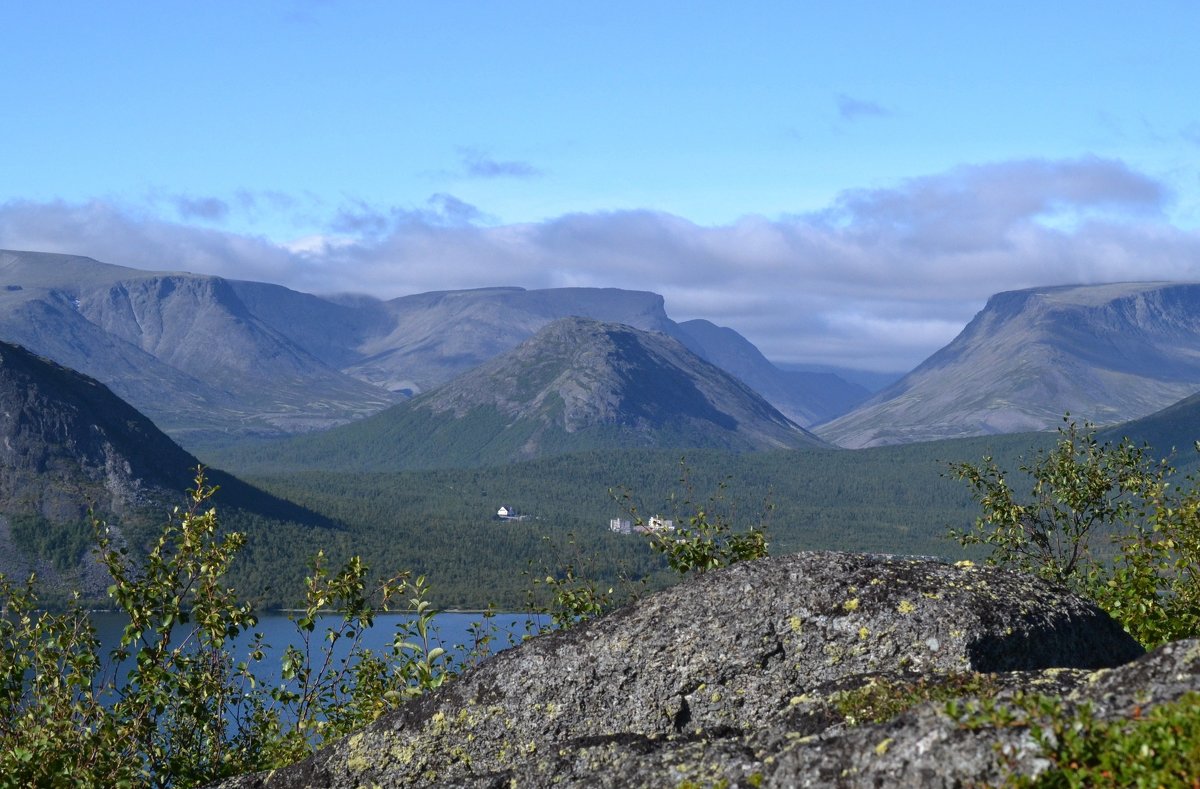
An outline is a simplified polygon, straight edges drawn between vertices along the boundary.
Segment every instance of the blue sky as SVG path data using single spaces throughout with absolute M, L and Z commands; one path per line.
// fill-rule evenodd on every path
M 905 370 L 951 339 L 994 291 L 1068 282 L 1200 278 L 1200 46 L 1200 4 L 1087 2 L 668 3 L 480 2 L 46 2 L 0 4 L 0 102 L 0 246 L 87 254 L 110 263 L 272 281 L 311 292 L 360 291 L 387 297 L 426 290 L 493 285 L 622 287 L 660 291 L 675 319 L 702 317 L 734 327 L 776 360 Z

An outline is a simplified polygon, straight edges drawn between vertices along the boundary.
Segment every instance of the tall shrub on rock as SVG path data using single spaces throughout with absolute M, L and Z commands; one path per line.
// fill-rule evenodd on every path
M 1039 452 L 1033 462 L 1019 467 L 1024 484 L 1010 485 L 1010 475 L 987 456 L 979 463 L 952 463 L 951 474 L 968 484 L 982 511 L 971 529 L 950 532 L 962 545 L 989 547 L 989 562 L 1040 575 L 1092 598 L 1145 646 L 1152 647 L 1180 638 L 1200 636 L 1200 491 L 1193 476 L 1182 477 L 1164 460 L 1153 461 L 1145 450 L 1126 439 L 1117 444 L 1098 442 L 1092 424 L 1078 425 L 1067 416 L 1054 449 Z

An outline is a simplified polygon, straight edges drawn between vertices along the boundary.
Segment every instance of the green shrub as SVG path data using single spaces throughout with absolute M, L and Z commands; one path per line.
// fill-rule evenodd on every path
M 574 534 L 569 531 L 562 540 L 547 535 L 542 538 L 546 557 L 538 567 L 531 560 L 526 573 L 530 584 L 526 594 L 528 610 L 549 618 L 549 627 L 553 629 L 564 628 L 594 617 L 636 598 L 645 585 L 643 581 L 632 581 L 624 571 L 618 571 L 615 577 L 601 577 L 599 558 L 582 550 Z
M 1035 777 L 1012 775 L 1007 782 L 1007 786 L 1056 788 L 1063 787 L 1129 786 L 1149 787 L 1194 786 L 1200 773 L 1200 693 L 1190 692 L 1173 702 L 1159 705 L 1146 712 L 1136 706 L 1124 717 L 1101 721 L 1087 703 L 1071 709 L 1061 699 L 1035 694 L 1017 694 L 1010 702 L 1001 704 L 986 700 L 979 702 L 948 702 L 945 711 L 967 729 L 1022 728 L 1030 732 L 1050 767 Z
M 0 786 L 189 786 L 248 771 L 280 766 L 307 755 L 324 741 L 363 725 L 410 696 L 438 686 L 452 673 L 449 656 L 430 639 L 431 609 L 424 579 L 400 575 L 373 591 L 366 586 L 367 568 L 356 558 L 332 574 L 318 554 L 306 591 L 306 607 L 296 620 L 303 646 L 290 646 L 282 655 L 282 681 L 267 688 L 254 673 L 266 656 L 261 634 L 254 634 L 247 660 L 235 662 L 228 649 L 229 640 L 257 625 L 254 614 L 222 580 L 245 538 L 237 533 L 222 533 L 202 471 L 198 470 L 188 509 L 175 512 L 143 562 L 135 564 L 98 523 L 99 556 L 113 580 L 108 596 L 129 621 L 108 659 L 103 660 L 95 629 L 76 595 L 63 614 L 40 611 L 32 577 L 22 588 L 0 576 Z M 361 647 L 360 638 L 379 611 L 404 598 L 412 619 L 398 633 L 389 652 L 378 656 Z M 319 612 L 331 608 L 341 612 L 314 643 Z M 335 664 L 332 648 L 338 641 L 349 641 L 349 656 Z
M 963 545 L 981 545 L 990 548 L 989 562 L 1033 573 L 1060 583 L 1096 601 L 1145 646 L 1151 647 L 1176 639 L 1200 635 L 1200 493 L 1192 476 L 1179 480 L 1167 461 L 1151 461 L 1144 450 L 1128 441 L 1099 444 L 1089 423 L 1080 428 L 1067 417 L 1056 448 L 1039 452 L 1034 463 L 1020 467 L 1028 482 L 1028 495 L 1018 495 L 1008 481 L 1008 475 L 986 456 L 980 464 L 958 463 L 951 466 L 952 473 L 969 484 L 982 512 L 972 529 L 950 533 Z
M 697 502 L 686 461 L 680 460 L 681 476 L 679 481 L 683 491 L 682 503 L 675 508 L 674 528 L 650 532 L 650 546 L 664 557 L 670 568 L 680 575 L 696 572 L 701 573 L 738 562 L 766 557 L 769 548 L 766 536 L 766 518 L 773 506 L 765 503 L 763 517 L 745 531 L 735 530 L 736 512 L 727 506 L 728 479 L 718 482 L 717 490 L 702 503 Z M 649 523 L 638 515 L 636 506 L 630 505 L 629 509 L 638 527 L 645 528 Z M 631 497 L 626 492 L 623 497 L 628 502 Z

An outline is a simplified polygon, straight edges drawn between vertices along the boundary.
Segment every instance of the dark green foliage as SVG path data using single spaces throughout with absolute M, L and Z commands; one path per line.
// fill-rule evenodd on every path
M 1138 446 L 1147 446 L 1154 457 L 1164 457 L 1169 459 L 1173 465 L 1182 470 L 1194 470 L 1200 463 L 1200 454 L 1190 451 L 1194 441 L 1200 438 L 1200 395 L 1193 395 L 1168 407 L 1140 419 L 1124 423 L 1099 431 L 1098 437 L 1101 442 L 1117 443 L 1126 438 Z
M 685 417 L 659 420 L 651 429 L 622 424 L 592 425 L 568 432 L 559 425 L 531 419 L 516 419 L 491 406 L 477 407 L 462 415 L 438 414 L 405 404 L 380 415 L 330 431 L 283 440 L 226 447 L 212 454 L 213 462 L 254 473 L 335 468 L 340 470 L 391 471 L 495 466 L 528 456 L 531 441 L 540 457 L 609 449 L 665 447 L 713 447 L 745 452 L 755 447 L 732 432 L 713 431 L 704 423 Z M 549 412 L 562 406 L 550 397 L 542 404 Z
M 13 538 L 18 547 L 32 556 L 47 560 L 59 571 L 65 571 L 77 566 L 94 542 L 93 528 L 89 522 L 81 520 L 56 524 L 40 514 L 25 514 L 9 515 Z
M 686 460 L 680 461 L 681 473 L 682 503 L 673 509 L 676 515 L 671 527 L 650 531 L 650 546 L 665 558 L 668 566 L 678 574 L 701 573 L 738 562 L 767 557 L 766 519 L 773 507 L 770 503 L 764 504 L 763 510 L 744 531 L 738 526 L 736 509 L 728 506 L 728 480 L 722 480 L 705 502 L 698 502 Z M 635 507 L 630 508 L 639 528 L 649 528 L 654 516 L 647 520 L 639 516 Z M 627 501 L 631 494 L 624 492 L 623 497 Z
M 609 519 L 628 516 L 629 509 L 685 522 L 696 513 L 679 494 L 679 453 L 675 450 L 598 450 L 494 467 L 400 472 L 301 472 L 258 477 L 255 482 L 275 495 L 274 499 L 222 478 L 222 528 L 246 534 L 246 545 L 230 568 L 229 579 L 245 598 L 259 608 L 294 608 L 303 598 L 307 561 L 320 548 L 335 565 L 356 554 L 372 557 L 376 567 L 405 567 L 426 576 L 439 591 L 439 601 L 451 608 L 481 609 L 490 603 L 511 611 L 526 605 L 526 568 L 555 565 L 545 536 L 557 540 L 572 532 L 580 553 L 595 557 L 593 574 L 608 586 L 618 585 L 621 574 L 655 588 L 671 582 L 673 574 L 641 538 L 609 533 Z M 688 452 L 689 480 L 697 491 L 727 490 L 719 513 L 738 531 L 755 524 L 743 517 L 763 512 L 764 502 L 771 501 L 771 552 L 824 549 L 978 558 L 981 554 L 955 551 L 943 539 L 947 527 L 966 528 L 976 512 L 968 491 L 941 476 L 947 460 L 991 453 L 999 463 L 1014 464 L 1020 454 L 1053 444 L 1053 436 L 1026 434 L 861 450 L 805 450 L 742 454 L 713 450 Z M 132 555 L 144 555 L 158 534 L 156 521 L 125 516 L 118 523 Z M 37 528 L 37 538 L 53 553 L 79 544 L 78 519 Z M 499 521 L 493 516 L 502 503 L 531 516 L 528 521 Z M 614 502 L 609 490 L 635 491 L 628 501 Z M 280 509 L 271 501 L 296 502 Z M 51 602 L 65 602 L 62 590 Z M 239 505 L 226 504 L 227 492 Z
M 447 607 L 481 609 L 490 602 L 510 611 L 526 605 L 526 568 L 556 566 L 544 536 L 559 540 L 571 532 L 580 553 L 595 557 L 594 576 L 613 587 L 623 572 L 634 581 L 645 578 L 652 588 L 672 581 L 672 574 L 640 537 L 610 534 L 607 522 L 634 509 L 645 516 L 658 515 L 682 523 L 696 514 L 679 494 L 679 453 L 671 450 L 615 450 L 583 453 L 494 467 L 400 472 L 303 472 L 255 477 L 254 484 L 326 516 L 340 528 L 328 530 L 246 520 L 231 512 L 228 522 L 248 534 L 248 544 L 230 573 L 239 587 L 268 605 L 289 605 L 298 597 L 305 559 L 319 546 L 337 562 L 353 554 L 372 556 L 377 566 L 406 567 L 429 578 Z M 862 450 L 805 450 L 742 454 L 708 450 L 687 453 L 690 485 L 701 492 L 726 487 L 721 513 L 737 531 L 756 524 L 765 502 L 771 502 L 771 552 L 778 554 L 808 549 L 834 549 L 961 558 L 981 555 L 954 550 L 943 538 L 947 527 L 968 525 L 977 511 L 968 492 L 942 476 L 947 460 L 991 452 L 999 461 L 1012 462 L 1021 454 L 1053 443 L 1052 435 L 1026 434 Z M 495 511 L 503 503 L 532 516 L 521 522 L 495 520 Z M 635 491 L 627 501 L 614 501 L 609 490 Z

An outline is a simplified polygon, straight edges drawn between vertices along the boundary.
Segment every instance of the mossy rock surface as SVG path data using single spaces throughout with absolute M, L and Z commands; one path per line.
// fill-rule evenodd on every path
M 810 552 L 744 563 L 690 580 L 571 630 L 541 636 L 493 658 L 445 686 L 287 769 L 228 781 L 226 787 L 519 785 L 658 786 L 868 784 L 916 775 L 930 778 L 956 770 L 954 748 L 987 738 L 958 726 L 933 703 L 921 705 L 886 723 L 850 727 L 832 702 L 834 695 L 883 676 L 897 682 L 923 677 L 930 681 L 977 672 L 996 673 L 998 687 L 1049 685 L 1057 693 L 1086 692 L 1094 670 L 1126 664 L 1142 655 L 1142 649 L 1103 612 L 1077 596 L 1032 577 L 985 567 L 951 565 L 931 560 L 830 552 Z M 920 741 L 922 726 L 937 726 L 938 761 L 909 772 L 918 749 L 899 754 L 894 748 Z M 1113 671 L 1089 685 L 1106 689 L 1121 676 Z M 983 753 L 966 767 L 988 775 Z M 1140 681 L 1153 683 L 1159 669 L 1150 667 Z M 1196 684 L 1194 672 L 1179 687 Z

